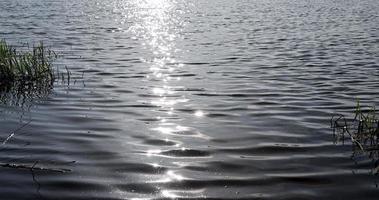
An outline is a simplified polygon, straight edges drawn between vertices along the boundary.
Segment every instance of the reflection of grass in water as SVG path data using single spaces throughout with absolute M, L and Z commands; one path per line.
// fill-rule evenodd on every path
M 50 83 L 42 84 L 43 83 L 38 83 L 38 84 L 30 82 L 31 83 L 14 83 L 13 85 L 9 84 L 3 85 L 0 86 L 0 104 L 2 104 L 10 106 L 19 106 L 23 107 L 30 101 L 44 97 L 46 97 L 51 92 L 52 86 Z
M 375 107 L 371 107 L 370 109 L 363 110 L 358 100 L 358 102 L 354 114 L 354 118 L 349 119 L 342 115 L 333 116 L 331 120 L 331 125 L 333 129 L 336 141 L 341 140 L 344 142 L 346 137 L 347 137 L 351 140 L 353 148 L 353 156 L 354 156 L 360 153 L 368 156 L 373 161 L 374 165 L 373 173 L 378 175 L 379 169 L 379 122 Z

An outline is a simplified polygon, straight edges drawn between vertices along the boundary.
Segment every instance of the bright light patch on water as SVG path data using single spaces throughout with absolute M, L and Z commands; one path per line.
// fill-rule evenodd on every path
M 161 193 L 163 197 L 168 198 L 174 199 L 180 197 L 176 195 L 175 194 L 168 190 L 162 190 Z
M 172 179 L 178 181 L 180 181 L 184 179 L 185 178 L 181 175 L 175 173 L 171 170 L 170 170 L 165 174 L 168 176 Z
M 163 151 L 161 150 L 157 149 L 159 150 L 148 150 L 146 154 L 147 154 L 148 158 L 149 157 L 153 155 L 159 154 Z
M 204 116 L 204 112 L 200 110 L 196 111 L 194 115 L 197 117 L 203 117 Z
M 158 168 L 159 166 L 159 164 L 155 163 L 154 163 L 151 165 L 155 168 Z

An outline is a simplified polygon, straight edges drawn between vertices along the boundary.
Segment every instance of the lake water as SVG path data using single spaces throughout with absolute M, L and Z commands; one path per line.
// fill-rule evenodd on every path
M 47 95 L 31 95 L 27 98 L 10 98 L 0 106 L 0 138 L 2 142 L 0 156 L 0 199 L 213 199 L 217 200 L 284 199 L 379 199 L 378 177 L 370 174 L 371 164 L 364 158 L 352 159 L 351 145 L 335 144 L 329 122 L 334 113 L 350 114 L 353 110 L 358 97 L 364 105 L 379 105 L 379 0 L 233 0 L 0 0 L 0 37 L 15 45 L 43 41 L 61 55 L 54 65 L 64 71 L 64 65 L 73 73 L 70 84 L 59 81 Z M 4 167 L 7 163 L 19 166 L 34 166 L 35 169 Z M 12 135 L 12 131 L 26 124 Z

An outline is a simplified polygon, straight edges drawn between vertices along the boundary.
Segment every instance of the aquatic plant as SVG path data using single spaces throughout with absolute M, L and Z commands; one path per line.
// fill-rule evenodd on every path
M 362 151 L 375 150 L 379 150 L 379 122 L 378 117 L 376 114 L 376 110 L 374 106 L 367 110 L 363 110 L 361 106 L 358 100 L 354 113 L 354 119 L 348 119 L 343 115 L 333 116 L 331 120 L 331 125 L 334 131 L 334 135 L 337 137 L 343 137 L 347 136 L 351 139 L 352 143 L 359 147 Z
M 31 99 L 47 96 L 50 92 L 54 84 L 57 80 L 61 80 L 63 82 L 67 81 L 68 86 L 70 83 L 70 77 L 71 73 L 66 66 L 65 72 L 60 73 L 58 67 L 53 67 L 53 63 L 58 57 L 56 53 L 47 47 L 41 42 L 31 47 L 29 46 L 17 48 L 9 44 L 4 40 L 0 40 L 0 104 L 21 105 Z
M 343 115 L 337 115 L 332 117 L 331 122 L 331 128 L 333 128 L 333 133 L 335 137 L 336 141 L 340 141 L 345 142 L 346 138 L 350 139 L 354 151 L 353 155 L 359 152 L 368 156 L 372 160 L 374 164 L 373 173 L 378 175 L 379 169 L 379 118 L 377 114 L 374 106 L 368 109 L 362 109 L 359 100 L 355 109 L 353 118 L 347 118 Z
M 52 66 L 52 62 L 58 57 L 55 52 L 49 49 L 41 42 L 37 45 L 30 48 L 26 49 L 26 51 L 19 51 L 14 47 L 8 44 L 5 40 L 0 40 L 0 87 L 4 87 L 4 85 L 8 85 L 16 83 L 24 84 L 31 83 L 52 83 L 55 78 L 54 71 Z

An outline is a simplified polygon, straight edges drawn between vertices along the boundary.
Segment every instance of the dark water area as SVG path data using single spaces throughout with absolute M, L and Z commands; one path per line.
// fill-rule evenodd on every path
M 352 112 L 358 97 L 363 105 L 379 105 L 379 0 L 322 0 L 318 1 L 298 0 L 102 0 L 0 0 L 0 37 L 15 45 L 43 41 L 61 55 L 54 65 L 62 70 L 67 66 L 72 74 L 72 82 L 57 82 L 53 88 L 40 95 L 8 96 L 0 107 L 0 199 L 190 199 L 372 199 L 379 199 L 379 177 L 371 174 L 371 162 L 364 158 L 352 159 L 351 145 L 334 144 L 329 122 L 334 113 L 348 114 Z

